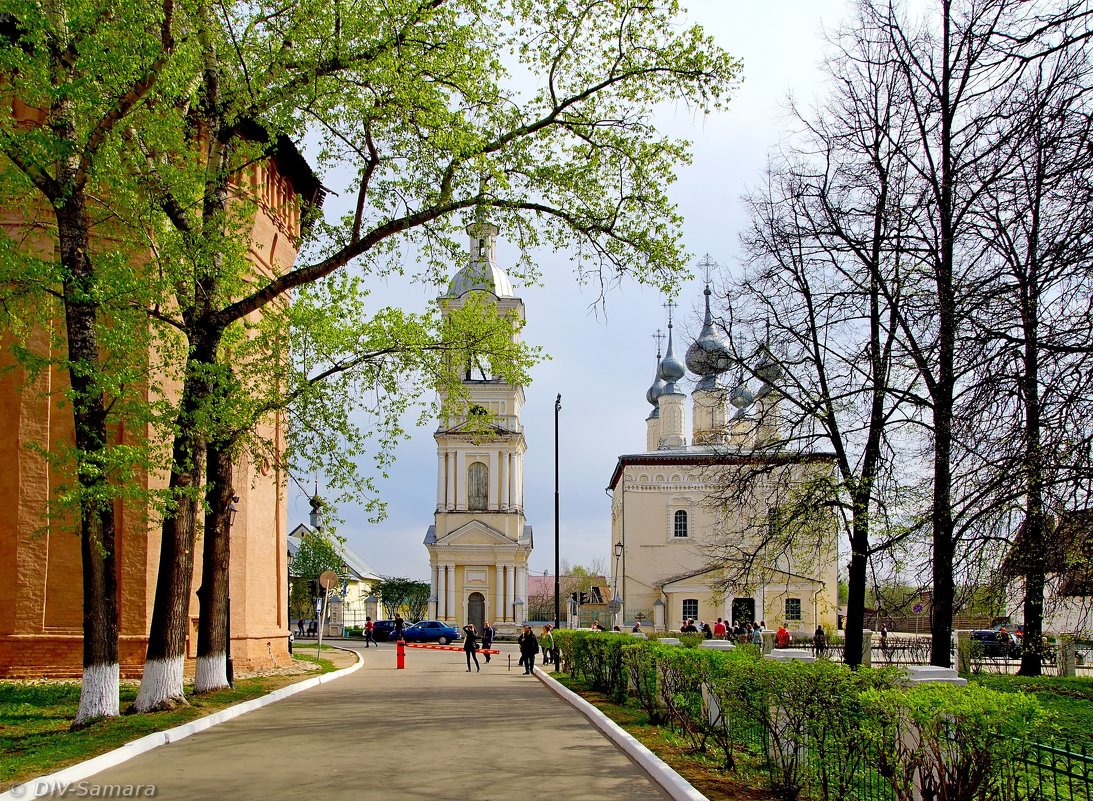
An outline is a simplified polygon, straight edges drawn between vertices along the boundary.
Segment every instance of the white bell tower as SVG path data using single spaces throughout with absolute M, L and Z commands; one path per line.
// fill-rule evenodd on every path
M 430 556 L 432 594 L 429 612 L 437 619 L 459 627 L 472 622 L 479 628 L 488 619 L 499 633 L 516 631 L 527 608 L 527 565 L 532 546 L 532 530 L 524 518 L 524 463 L 526 444 L 520 415 L 524 400 L 523 388 L 468 369 L 463 381 L 468 401 L 465 413 L 441 422 L 435 433 L 438 460 L 434 522 L 424 540 Z M 495 263 L 496 227 L 484 222 L 469 226 L 469 263 L 454 275 L 447 294 L 442 298 L 443 314 L 459 308 L 477 293 L 489 293 L 500 314 L 514 313 L 523 320 L 524 302 L 514 295 L 509 277 Z M 481 422 L 468 426 L 469 415 L 487 415 L 492 432 L 483 437 Z

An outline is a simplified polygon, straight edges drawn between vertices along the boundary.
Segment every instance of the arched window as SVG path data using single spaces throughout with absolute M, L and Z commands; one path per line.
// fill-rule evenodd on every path
M 673 529 L 674 537 L 679 538 L 684 538 L 688 537 L 688 515 L 686 510 L 677 510 L 674 514 L 674 525 Z
M 468 510 L 473 511 L 486 511 L 488 503 L 488 468 L 483 462 L 473 462 L 468 469 Z

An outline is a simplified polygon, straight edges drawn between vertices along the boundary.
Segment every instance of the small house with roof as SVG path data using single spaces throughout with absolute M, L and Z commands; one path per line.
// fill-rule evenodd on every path
M 367 613 L 366 599 L 373 594 L 373 589 L 382 579 L 366 561 L 339 539 L 331 542 L 343 564 L 336 570 L 341 579 L 341 584 L 332 595 L 332 600 L 337 608 L 336 622 L 331 615 L 331 622 L 344 626 L 354 626 L 363 627 Z M 299 573 L 294 570 L 293 563 L 298 552 L 303 538 L 315 530 L 305 524 L 298 524 L 287 537 L 288 576 L 290 580 L 299 577 Z
M 1043 630 L 1045 634 L 1068 634 L 1083 639 L 1093 637 L 1093 509 L 1079 509 L 1062 512 L 1047 519 L 1045 537 L 1046 580 L 1044 589 Z M 1007 613 L 1014 623 L 1024 623 L 1025 591 L 1019 556 L 1024 540 L 1023 525 L 1017 532 L 1009 552 L 1003 562 L 1001 572 L 1006 584 Z

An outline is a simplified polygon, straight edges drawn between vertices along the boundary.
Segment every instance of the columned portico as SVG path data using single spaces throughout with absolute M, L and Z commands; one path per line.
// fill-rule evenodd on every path
M 532 531 L 523 516 L 523 470 L 526 445 L 520 416 L 524 399 L 523 389 L 469 367 L 463 382 L 466 399 L 464 408 L 441 422 L 434 436 L 437 443 L 437 470 L 434 524 L 429 527 L 425 540 L 433 570 L 432 594 L 437 598 L 437 618 L 460 627 L 469 622 L 468 614 L 484 612 L 499 633 L 515 632 L 515 598 L 526 597 L 527 566 L 532 544 Z M 486 294 L 500 314 L 512 314 L 522 321 L 525 306 L 514 294 L 508 276 L 494 263 L 496 228 L 485 223 L 468 227 L 471 248 L 468 265 L 455 274 L 447 294 L 440 299 L 442 314 L 446 316 L 476 295 Z M 481 415 L 488 416 L 490 434 L 482 435 Z

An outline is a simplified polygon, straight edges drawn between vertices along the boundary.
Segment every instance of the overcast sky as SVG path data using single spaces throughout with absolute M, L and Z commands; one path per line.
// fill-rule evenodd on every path
M 523 415 L 526 440 L 525 516 L 535 533 L 530 572 L 554 571 L 554 399 L 561 392 L 562 404 L 559 427 L 560 503 L 560 556 L 569 563 L 589 565 L 597 558 L 610 571 L 610 500 L 604 490 L 620 454 L 645 451 L 645 419 L 651 409 L 643 396 L 654 378 L 656 349 L 651 335 L 666 324 L 663 296 L 631 283 L 610 292 L 604 309 L 590 309 L 595 294 L 577 288 L 565 252 L 540 256 L 545 287 L 516 287 L 526 307 L 525 341 L 542 346 L 552 359 L 534 368 Z M 744 80 L 725 113 L 696 121 L 684 110 L 666 109 L 658 122 L 663 130 L 693 141 L 694 163 L 681 171 L 671 193 L 684 216 L 683 244 L 694 256 L 694 264 L 707 253 L 728 272 L 738 267 L 738 236 L 745 222 L 739 197 L 760 180 L 766 157 L 783 134 L 787 93 L 806 104 L 822 92 L 819 66 L 824 50 L 822 29 L 834 29 L 852 8 L 847 0 L 689 0 L 689 18 L 703 26 L 723 48 L 744 62 Z M 436 449 L 433 424 L 420 428 L 400 451 L 389 480 L 379 484 L 390 511 L 383 523 L 370 524 L 363 510 L 341 506 L 339 534 L 379 575 L 429 579 L 428 554 L 422 542 L 435 508 Z M 683 287 L 676 316 L 676 352 L 681 358 L 698 328 L 703 286 L 699 269 L 691 267 L 696 278 Z M 385 298 L 394 290 L 404 294 L 401 302 L 418 312 L 436 300 L 434 289 L 385 287 Z M 294 485 L 289 494 L 289 530 L 308 519 L 309 505 Z M 503 268 L 515 261 L 515 252 L 508 242 L 499 242 L 498 261 Z

